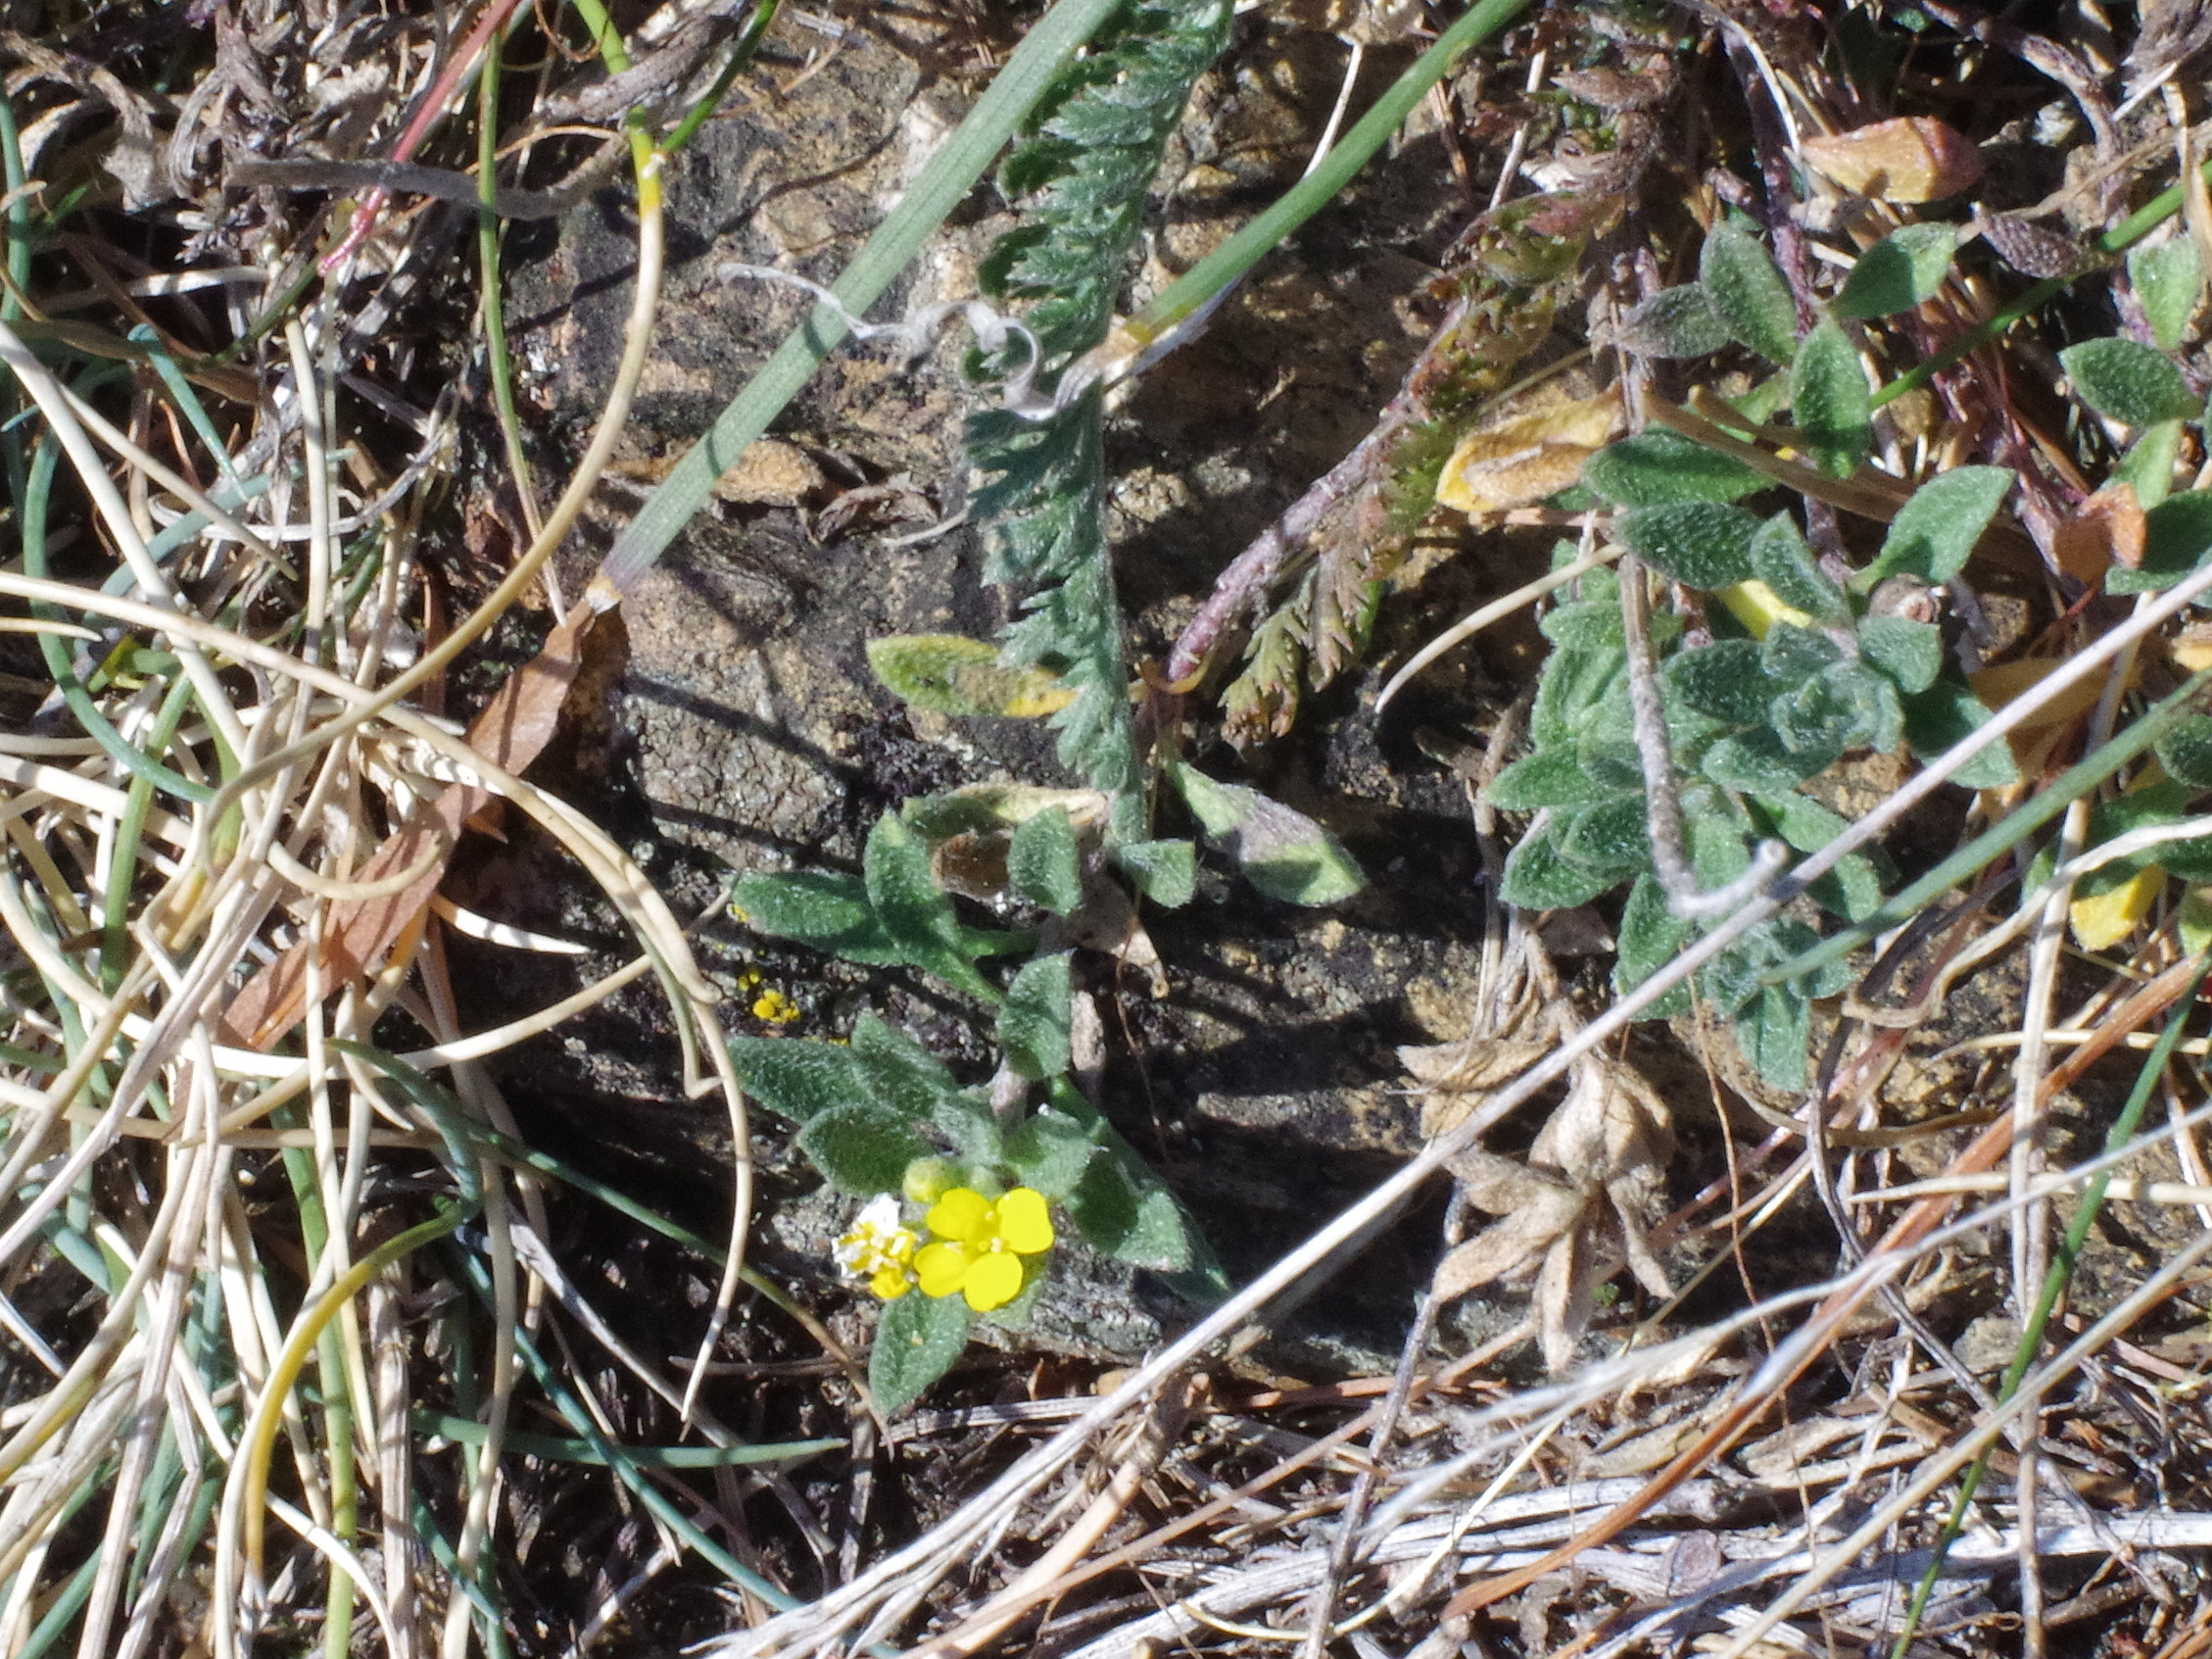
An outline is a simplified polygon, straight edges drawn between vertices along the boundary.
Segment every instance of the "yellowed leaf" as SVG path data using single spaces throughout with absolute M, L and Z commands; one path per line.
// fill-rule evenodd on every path
M 1536 504 L 1575 483 L 1589 458 L 1623 428 L 1624 415 L 1617 386 L 1586 398 L 1563 402 L 1476 430 L 1463 439 L 1441 470 L 1436 498 L 1440 505 L 1471 514 L 1501 512 Z
M 2043 679 L 2065 664 L 2062 659 L 2024 658 L 1987 667 L 1972 675 L 1969 682 L 1980 701 L 1993 711 L 2000 709 L 2038 684 Z M 2103 690 L 2103 677 L 2093 674 L 2066 688 L 2042 707 L 2018 730 L 2035 731 L 2062 725 L 2094 708 Z
M 2069 925 L 2076 941 L 2085 951 L 2101 951 L 2122 943 L 2135 931 L 2163 890 L 2167 872 L 2156 864 L 2144 867 L 2124 884 L 2099 895 L 2075 900 L 2069 908 Z
M 1983 173 L 1985 161 L 1979 148 L 1944 122 L 1929 117 L 1907 117 L 1875 122 L 1844 133 L 1807 136 L 1800 142 L 1800 151 L 1807 163 L 1838 184 L 1854 193 L 1894 202 L 1920 203 L 1951 196 L 1973 184 Z
M 1785 602 L 1764 582 L 1754 579 L 1721 590 L 1718 596 L 1728 610 L 1747 628 L 1754 638 L 1763 640 L 1774 623 L 1783 622 L 1804 629 L 1817 629 L 1817 619 Z

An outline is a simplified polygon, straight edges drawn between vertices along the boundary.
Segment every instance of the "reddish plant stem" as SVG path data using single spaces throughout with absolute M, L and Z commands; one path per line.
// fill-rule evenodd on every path
M 470 31 L 412 112 L 388 159 L 400 163 L 409 162 L 490 40 L 518 8 L 521 0 L 488 0 Z M 326 274 L 357 251 L 366 240 L 390 195 L 386 188 L 376 185 L 361 198 L 344 238 L 318 265 Z

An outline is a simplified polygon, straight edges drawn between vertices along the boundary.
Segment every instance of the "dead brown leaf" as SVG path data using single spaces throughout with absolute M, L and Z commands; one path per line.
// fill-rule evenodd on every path
M 1555 1373 L 1566 1368 L 1589 1319 L 1597 1288 L 1625 1262 L 1645 1289 L 1660 1298 L 1671 1293 L 1670 1280 L 1647 1242 L 1645 1217 L 1660 1194 L 1659 1177 L 1672 1147 L 1669 1115 L 1655 1092 L 1624 1065 L 1593 1062 L 1577 1068 L 1568 1097 L 1540 1132 L 1524 1164 L 1485 1151 L 1467 1152 L 1449 1163 L 1474 1204 L 1500 1219 L 1447 1255 L 1437 1270 L 1431 1293 L 1449 1301 L 1489 1283 L 1518 1279 L 1534 1269 L 1533 1302 L 1546 1365 Z
M 1838 134 L 1805 136 L 1799 146 L 1806 162 L 1841 186 L 1856 194 L 1899 203 L 1922 203 L 1955 195 L 1980 179 L 1986 163 L 1979 148 L 1943 121 L 1925 117 L 1908 117 L 1880 122 Z
M 452 850 L 471 817 L 497 799 L 490 789 L 455 782 L 427 806 L 417 806 L 352 880 L 363 884 L 429 864 L 409 887 L 385 898 L 333 902 L 325 917 L 320 955 L 322 985 L 333 990 L 376 972 L 408 931 L 417 925 L 444 877 Z M 601 613 L 579 605 L 550 636 L 540 655 L 506 681 L 471 726 L 467 740 L 471 747 L 506 771 L 519 772 L 536 759 L 555 733 L 566 697 L 591 659 L 623 648 L 618 612 Z M 221 1041 L 241 1047 L 266 1050 L 297 1023 L 305 1010 L 311 956 L 304 939 L 258 972 L 239 992 L 221 1017 Z

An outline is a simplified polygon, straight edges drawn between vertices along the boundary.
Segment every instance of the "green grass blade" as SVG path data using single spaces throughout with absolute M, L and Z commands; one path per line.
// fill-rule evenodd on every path
M 1424 95 L 1449 72 L 1461 54 L 1507 24 L 1527 7 L 1529 0 L 1483 0 L 1443 32 L 1342 138 L 1302 181 L 1164 290 L 1131 318 L 1131 332 L 1145 338 L 1157 337 L 1195 313 L 1246 273 L 1258 261 L 1328 202 L 1393 135 Z
M 946 140 L 832 289 L 841 303 L 856 316 L 863 312 L 918 253 L 925 241 L 981 177 L 1074 53 L 1112 14 L 1121 0 L 1060 0 L 1029 32 L 954 133 Z M 713 482 L 760 436 L 847 332 L 842 319 L 825 305 L 816 307 L 666 476 L 619 537 L 601 567 L 601 578 L 624 591 L 653 565 L 710 495 Z

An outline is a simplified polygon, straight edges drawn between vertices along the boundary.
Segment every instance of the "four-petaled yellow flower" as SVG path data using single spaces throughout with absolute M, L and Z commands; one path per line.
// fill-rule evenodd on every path
M 1055 1237 L 1043 1196 L 1034 1190 L 1017 1187 L 995 1201 L 971 1189 L 957 1186 L 944 1193 L 927 1213 L 926 1224 L 937 1240 L 918 1251 L 913 1262 L 923 1292 L 936 1298 L 962 1293 L 972 1310 L 987 1311 L 1012 1301 L 1021 1292 L 1025 1276 L 1022 1258 L 1050 1249 Z
M 845 1276 L 866 1282 L 871 1292 L 886 1302 L 903 1295 L 915 1281 L 913 1265 L 919 1241 L 916 1234 L 902 1223 L 898 1197 L 886 1193 L 871 1200 L 857 1218 L 853 1230 L 840 1239 L 833 1249 L 833 1257 Z

